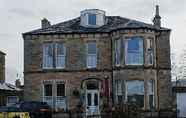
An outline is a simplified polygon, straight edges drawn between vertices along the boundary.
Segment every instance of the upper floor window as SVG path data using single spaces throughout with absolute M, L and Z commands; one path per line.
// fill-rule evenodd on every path
M 138 38 L 137 37 L 127 40 L 126 45 L 126 52 L 125 50 L 126 54 L 125 56 L 126 60 L 126 64 L 129 65 L 143 65 L 143 40 L 142 38 Z
M 65 48 L 63 43 L 59 44 L 56 44 L 56 68 L 64 68 L 65 66 L 65 58 L 66 52 L 66 48 Z
M 53 44 L 51 43 L 46 43 L 48 44 L 44 44 L 43 47 L 43 67 L 46 68 L 53 68 L 54 62 L 54 57 Z
M 88 24 L 91 25 L 96 25 L 96 14 L 88 14 Z
M 65 65 L 66 49 L 63 43 L 47 43 L 43 45 L 43 68 L 49 69 L 52 68 L 64 68 L 65 66 Z
M 120 65 L 120 64 L 121 60 L 120 62 L 121 56 L 121 40 L 116 40 L 115 43 L 115 62 L 116 66 Z
M 147 47 L 146 45 L 147 49 L 147 52 L 146 50 L 147 54 L 147 63 L 148 65 L 152 65 L 154 60 L 152 59 L 154 58 L 153 55 L 153 40 L 151 39 L 147 39 Z
M 97 64 L 97 53 L 96 42 L 91 42 L 87 43 L 87 67 L 90 68 L 95 68 Z

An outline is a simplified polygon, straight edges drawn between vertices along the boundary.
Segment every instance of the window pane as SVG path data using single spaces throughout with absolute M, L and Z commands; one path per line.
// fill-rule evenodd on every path
M 91 42 L 87 44 L 87 67 L 90 68 L 96 67 L 97 61 L 97 56 L 96 52 L 97 54 L 96 49 L 96 43 L 95 42 Z
M 116 80 L 116 93 L 117 95 L 121 95 L 122 97 L 122 81 L 120 80 Z
M 54 57 L 53 48 L 53 44 L 44 44 L 43 49 L 43 67 L 51 67 L 49 68 L 53 67 L 53 55 Z
M 17 103 L 18 101 L 18 97 L 14 96 L 8 96 L 8 103 Z
M 88 54 L 96 54 L 96 42 L 89 42 L 88 45 Z
M 98 104 L 98 94 L 96 92 L 94 95 L 94 105 L 97 106 Z
M 121 41 L 120 40 L 116 40 L 115 43 L 115 64 L 118 65 L 120 64 L 121 54 Z
M 57 55 L 64 55 L 65 53 L 64 49 L 64 45 L 61 43 L 62 44 L 57 44 Z
M 96 14 L 88 14 L 88 24 L 92 25 L 96 25 Z
M 57 96 L 65 96 L 65 84 L 57 84 Z
M 45 84 L 44 87 L 44 95 L 47 96 L 52 96 L 52 84 Z
M 143 63 L 143 39 L 139 38 L 133 38 L 127 41 L 127 46 L 126 50 L 127 48 L 126 55 L 126 64 L 137 65 L 142 65 Z
M 88 92 L 87 97 L 88 106 L 91 106 L 91 94 L 89 93 Z
M 149 65 L 153 64 L 153 57 L 154 59 L 153 54 L 153 48 L 152 39 L 147 39 L 147 64 L 151 64 Z
M 155 105 L 154 100 L 154 80 L 149 80 L 148 85 L 148 91 L 149 99 L 149 103 L 150 109 L 153 109 Z
M 144 83 L 145 82 L 136 80 L 134 81 L 128 81 L 126 85 L 127 87 L 127 99 L 129 103 L 134 103 L 140 107 L 143 107 L 144 105 Z
M 56 44 L 57 46 L 56 45 L 57 50 L 56 59 L 56 67 L 60 68 L 64 68 L 65 66 L 65 60 L 66 54 L 65 56 L 66 51 L 64 45 L 62 44 Z

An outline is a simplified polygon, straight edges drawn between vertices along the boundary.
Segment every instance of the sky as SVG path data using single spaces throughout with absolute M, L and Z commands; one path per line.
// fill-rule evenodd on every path
M 186 49 L 186 39 L 184 35 L 186 34 L 186 0 L 0 0 L 0 50 L 6 53 L 6 82 L 13 83 L 18 78 L 23 78 L 23 43 L 22 33 L 26 32 L 31 30 L 40 28 L 40 22 L 42 18 L 46 18 L 53 24 L 54 24 L 78 17 L 81 10 L 94 8 L 95 9 L 101 9 L 106 11 L 106 15 L 120 16 L 142 21 L 147 23 L 151 23 L 154 16 L 155 10 L 155 6 L 157 3 L 160 7 L 160 14 L 162 18 L 162 27 L 172 28 L 171 39 L 171 50 L 175 53 L 176 57 L 180 54 L 181 50 Z

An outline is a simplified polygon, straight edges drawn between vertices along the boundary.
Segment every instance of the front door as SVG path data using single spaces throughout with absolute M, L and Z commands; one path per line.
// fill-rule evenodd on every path
M 99 114 L 99 91 L 97 90 L 87 90 L 86 95 L 86 114 L 88 115 L 92 115 Z

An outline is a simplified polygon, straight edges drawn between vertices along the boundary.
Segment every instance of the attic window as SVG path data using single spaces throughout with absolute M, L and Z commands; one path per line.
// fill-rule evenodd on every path
M 96 14 L 88 14 L 88 24 L 91 25 L 96 25 Z

